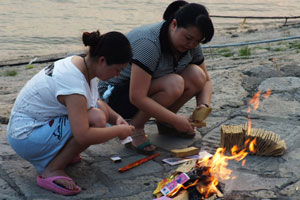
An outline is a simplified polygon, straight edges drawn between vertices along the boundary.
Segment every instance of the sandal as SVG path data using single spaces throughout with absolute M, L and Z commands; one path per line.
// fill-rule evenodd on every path
M 135 151 L 140 154 L 148 155 L 152 155 L 155 151 L 155 149 L 153 150 L 147 151 L 149 150 L 144 150 L 145 147 L 152 145 L 153 144 L 149 141 L 144 142 L 146 143 L 142 143 L 142 144 L 137 146 L 137 147 L 132 144 L 132 142 L 125 144 L 125 148 L 126 147 Z
M 37 176 L 36 180 L 38 185 L 42 188 L 53 192 L 58 194 L 67 196 L 71 195 L 75 195 L 81 192 L 81 188 L 78 186 L 76 186 L 74 190 L 72 190 L 65 188 L 65 187 L 54 182 L 57 179 L 63 179 L 74 182 L 73 181 L 70 177 L 62 176 L 56 176 L 45 178 L 44 178 L 41 176 Z
M 125 147 L 135 151 L 140 154 L 149 155 L 153 154 L 155 150 L 156 149 L 150 150 L 145 150 L 145 146 L 146 147 L 153 145 L 149 140 L 148 140 L 143 143 L 137 146 L 134 146 L 132 142 L 130 142 L 126 144 L 125 143 Z M 147 137 L 147 136 L 144 131 L 145 130 L 135 130 L 135 133 L 132 135 L 130 136 L 133 138 L 141 136 L 143 136 Z
M 165 135 L 174 136 L 186 139 L 190 139 L 195 137 L 195 133 L 181 132 L 180 132 L 176 129 L 170 125 L 166 124 L 156 121 L 156 124 L 158 129 L 158 133 L 162 135 Z

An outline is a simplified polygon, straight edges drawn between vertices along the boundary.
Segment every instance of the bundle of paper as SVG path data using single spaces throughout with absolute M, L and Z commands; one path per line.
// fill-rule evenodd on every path
M 188 148 L 180 149 L 175 149 L 171 150 L 172 155 L 175 157 L 179 158 L 183 158 L 189 156 L 195 155 L 199 153 L 200 151 L 200 149 L 196 147 L 186 147 Z
M 271 131 L 267 131 L 263 129 L 251 128 L 251 130 L 248 134 L 247 128 L 247 124 L 242 125 L 221 125 L 221 140 L 220 147 L 225 148 L 228 152 L 236 144 L 239 149 L 243 149 L 250 144 L 245 144 L 247 140 L 252 141 L 255 139 L 254 151 L 249 151 L 250 155 L 251 154 L 266 156 L 276 156 L 283 155 L 286 149 L 286 145 L 284 140 L 281 140 L 279 135 Z
M 244 148 L 245 138 L 245 134 L 246 125 L 235 125 L 237 126 L 229 125 L 222 125 L 221 128 L 221 142 L 220 147 L 225 148 L 227 149 L 225 150 L 229 150 L 235 145 L 237 145 L 239 149 L 243 149 Z
M 206 122 L 204 121 L 208 116 L 211 113 L 212 109 L 213 108 L 208 107 L 204 107 L 200 109 L 195 109 L 192 114 L 192 118 L 193 122 L 191 122 L 191 125 L 195 126 L 199 128 L 204 127 L 206 126 Z

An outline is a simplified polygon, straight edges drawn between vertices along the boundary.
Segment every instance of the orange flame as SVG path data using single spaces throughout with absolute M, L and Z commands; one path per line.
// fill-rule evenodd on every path
M 246 160 L 242 160 L 248 155 L 247 148 L 245 148 L 241 150 L 240 151 L 236 145 L 231 148 L 231 156 L 224 155 L 225 149 L 226 148 L 218 148 L 213 156 L 214 157 L 206 157 L 201 160 L 198 160 L 197 165 L 200 169 L 201 166 L 209 167 L 207 168 L 208 172 L 206 172 L 211 174 L 211 182 L 206 188 L 202 190 L 206 199 L 208 197 L 212 194 L 215 193 L 215 195 L 219 191 L 216 186 L 217 186 L 219 182 L 218 180 L 227 180 L 231 178 L 231 176 L 232 170 L 231 170 L 227 168 L 229 159 L 230 160 L 243 161 L 244 164 Z M 253 142 L 247 142 L 250 144 Z
M 208 185 L 204 185 L 200 183 L 198 190 L 206 199 L 213 194 L 218 194 L 220 192 L 217 187 L 219 180 L 227 180 L 231 178 L 233 179 L 237 177 L 231 177 L 232 170 L 227 168 L 229 159 L 230 160 L 242 161 L 242 165 L 244 166 L 246 160 L 243 160 L 248 154 L 247 149 L 254 149 L 256 140 L 254 138 L 251 142 L 249 138 L 245 143 L 245 148 L 240 151 L 236 145 L 231 148 L 231 156 L 224 155 L 226 148 L 218 148 L 215 154 L 211 157 L 206 157 L 202 159 L 197 161 L 196 167 L 201 168 L 202 166 L 203 170 L 202 175 L 207 175 L 209 183 Z M 169 197 L 174 197 L 181 188 L 186 189 L 190 187 L 198 184 L 199 180 L 200 179 L 196 179 L 191 185 L 185 186 L 180 184 L 175 190 L 168 194 Z
M 260 101 L 260 97 L 261 91 L 260 89 L 257 93 L 255 93 L 253 97 L 249 100 L 248 105 L 249 103 L 248 110 L 248 127 L 247 131 L 248 135 L 250 134 L 251 130 L 251 123 L 250 116 L 251 108 L 252 106 L 253 110 L 257 110 L 259 106 Z M 271 90 L 269 88 L 262 96 L 266 99 L 268 99 L 271 94 Z
M 218 185 L 218 180 L 216 179 L 214 179 L 208 187 L 208 189 L 205 195 L 205 198 L 208 198 L 210 194 L 215 193 L 217 192 L 215 191 L 219 191 L 218 190 L 216 186 Z
M 248 126 L 247 131 L 248 135 L 250 135 L 251 129 L 251 121 L 249 115 L 248 117 Z
M 261 95 L 266 99 L 268 99 L 271 94 L 272 91 L 270 90 L 271 89 L 267 90 L 265 94 Z
M 247 159 L 243 160 L 241 165 L 244 166 L 245 166 L 246 160 Z M 233 179 L 233 178 L 232 177 L 232 179 Z
M 250 99 L 248 103 L 249 103 L 250 106 L 252 106 L 253 110 L 257 110 L 257 109 L 259 106 L 259 99 L 261 91 L 260 90 L 256 93 L 255 94 L 251 99 Z M 249 112 L 249 109 L 248 110 Z
M 250 152 L 255 153 L 256 151 L 256 149 L 255 148 L 257 143 L 256 142 L 256 138 L 255 138 L 250 142 L 249 147 Z
M 253 110 L 257 110 L 259 106 L 259 100 L 261 91 L 260 90 L 256 93 L 255 93 L 253 97 L 249 100 L 248 105 L 249 103 L 248 110 L 248 127 L 247 131 L 248 135 L 250 134 L 251 130 L 251 123 L 250 116 L 251 108 L 252 106 Z
M 259 106 L 260 101 L 260 97 L 261 91 L 260 89 L 258 92 L 254 94 L 254 96 L 250 99 L 248 103 L 249 105 L 248 109 L 248 113 L 250 113 L 250 106 L 254 109 L 252 110 L 257 110 Z M 265 97 L 263 98 L 268 99 L 271 94 L 272 91 L 270 89 L 266 91 L 267 92 L 263 94 L 262 97 Z
M 181 188 L 186 189 L 195 185 L 198 183 L 199 179 L 197 179 L 194 181 L 195 182 L 187 186 L 181 185 L 183 184 L 178 184 L 178 185 L 173 191 L 168 194 L 169 197 L 171 197 L 175 195 Z

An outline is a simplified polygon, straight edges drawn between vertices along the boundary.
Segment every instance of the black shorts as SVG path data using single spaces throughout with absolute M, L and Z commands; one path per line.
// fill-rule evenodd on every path
M 108 100 L 108 104 L 113 110 L 119 114 L 125 119 L 132 119 L 133 116 L 138 112 L 138 108 L 134 106 L 134 105 L 130 103 L 129 94 L 129 82 L 128 82 L 120 84 L 116 85 L 115 85 L 111 95 Z M 105 90 L 100 94 L 101 98 Z

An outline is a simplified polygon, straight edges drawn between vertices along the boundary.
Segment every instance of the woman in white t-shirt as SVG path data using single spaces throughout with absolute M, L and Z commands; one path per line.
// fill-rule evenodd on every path
M 30 80 L 26 84 L 19 94 L 12 110 L 7 130 L 8 134 L 8 141 L 17 154 L 32 164 L 41 173 L 37 178 L 37 184 L 43 188 L 64 195 L 73 195 L 82 191 L 64 171 L 66 166 L 71 163 L 75 163 L 80 161 L 80 153 L 93 144 L 97 144 L 102 143 L 116 137 L 120 139 L 124 139 L 132 133 L 134 127 L 128 124 L 119 114 L 114 111 L 104 102 L 98 99 L 97 82 L 97 78 L 105 80 L 119 75 L 120 71 L 129 63 L 132 57 L 132 51 L 128 40 L 122 33 L 116 32 L 109 32 L 100 36 L 99 30 L 94 32 L 84 32 L 82 38 L 84 45 L 89 47 L 89 51 L 86 56 L 71 56 L 57 61 L 44 68 Z M 116 125 L 107 127 L 107 123 Z

